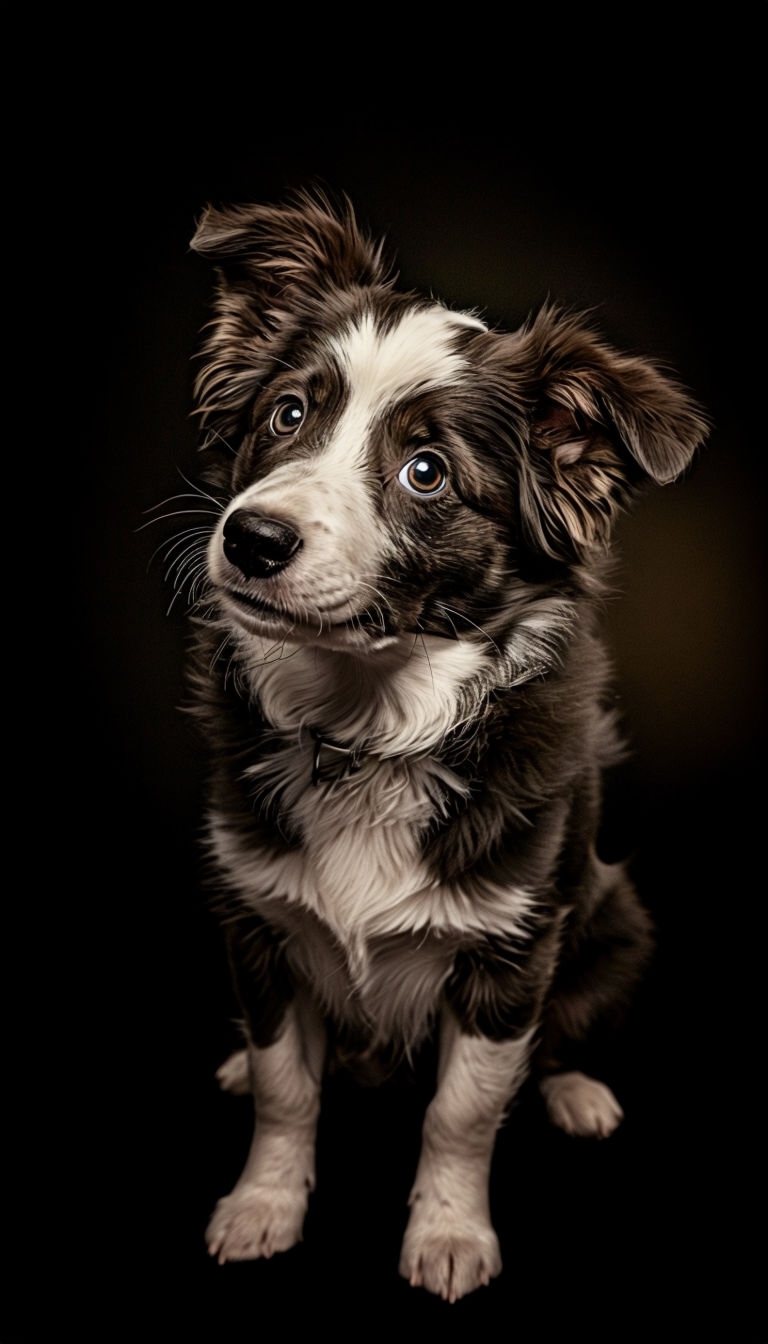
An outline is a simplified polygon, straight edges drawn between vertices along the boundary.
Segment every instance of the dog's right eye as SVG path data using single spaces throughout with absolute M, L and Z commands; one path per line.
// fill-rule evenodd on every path
M 294 433 L 300 426 L 304 418 L 305 411 L 303 403 L 297 396 L 284 397 L 275 407 L 269 421 L 269 428 L 272 433 L 279 436 L 285 436 Z
M 400 470 L 397 478 L 399 482 L 409 493 L 424 497 L 432 497 L 444 491 L 448 481 L 448 473 L 444 462 L 436 453 L 425 451 L 408 461 Z

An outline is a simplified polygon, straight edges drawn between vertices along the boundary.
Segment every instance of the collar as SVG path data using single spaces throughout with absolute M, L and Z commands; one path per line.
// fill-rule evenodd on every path
M 359 771 L 365 757 L 371 754 L 363 743 L 350 747 L 345 746 L 328 735 L 319 726 L 310 726 L 310 734 L 314 743 L 313 761 L 311 781 L 315 787 L 322 783 L 344 780 Z M 474 679 L 473 694 L 468 695 L 465 688 L 465 698 L 474 700 L 476 711 L 480 700 L 492 691 L 509 690 L 545 676 L 548 669 L 544 662 L 532 661 L 527 667 L 510 669 L 510 675 L 503 681 L 487 679 L 487 684 L 483 685 L 484 678 Z M 468 718 L 458 713 L 456 728 L 460 733 L 476 716 L 472 715 Z

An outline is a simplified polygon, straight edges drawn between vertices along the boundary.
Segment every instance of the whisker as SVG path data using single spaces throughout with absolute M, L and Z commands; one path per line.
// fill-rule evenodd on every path
M 435 603 L 435 607 L 441 611 L 449 621 L 454 632 L 457 638 L 459 638 L 459 632 L 453 619 L 453 615 L 479 632 L 489 643 L 499 655 L 502 651 L 494 638 L 482 627 L 474 622 L 467 616 L 443 603 Z
M 162 540 L 149 557 L 148 568 L 152 567 L 160 554 L 165 562 L 164 582 L 171 582 L 174 590 L 166 614 L 170 614 L 180 595 L 184 593 L 189 608 L 195 611 L 206 598 L 207 578 L 207 554 L 208 540 L 212 532 L 212 524 L 202 524 L 185 526 Z M 181 478 L 190 489 L 168 497 L 144 511 L 149 517 L 136 528 L 137 533 L 152 525 L 177 519 L 190 520 L 194 518 L 218 519 L 227 505 L 178 470 Z
M 169 559 L 164 578 L 166 582 L 174 572 L 178 581 L 173 586 L 178 586 L 183 581 L 184 573 L 194 561 L 197 572 L 194 576 L 196 580 L 204 569 L 206 553 L 197 540 L 190 540 L 183 551 L 172 559 Z
M 168 539 L 166 542 L 161 543 L 153 554 L 156 555 L 164 546 L 168 546 L 167 555 L 169 559 L 174 550 L 181 546 L 184 542 L 193 538 L 203 538 L 208 539 L 210 534 L 207 528 L 202 527 L 186 529 L 175 538 Z
M 273 354 L 265 356 L 275 362 L 280 364 L 285 368 L 292 372 L 297 372 L 297 366 L 290 364 L 285 360 Z
M 359 580 L 359 586 L 368 589 L 380 599 L 383 606 L 378 602 L 374 602 L 369 610 L 377 616 L 382 633 L 386 633 L 386 624 L 385 609 L 388 605 L 385 596 L 378 588 L 364 580 Z M 362 628 L 360 623 L 359 616 L 355 616 L 359 628 Z
M 199 451 L 204 451 L 210 447 L 211 440 L 218 439 L 225 448 L 233 457 L 237 456 L 237 451 L 214 427 L 209 426 L 206 431 L 205 436 L 200 445 Z
M 159 521 L 169 517 L 188 515 L 194 513 L 206 513 L 212 516 L 217 516 L 224 512 L 226 505 L 224 501 L 218 499 L 197 483 L 188 479 L 184 472 L 179 469 L 178 473 L 184 482 L 191 489 L 168 497 L 144 510 L 145 515 L 155 513 L 155 517 L 150 518 L 136 530 L 140 531 L 151 523 Z M 158 516 L 156 510 L 167 507 L 175 502 L 184 500 L 206 501 L 214 506 L 215 511 L 200 509 L 182 508 Z
M 432 666 L 423 632 L 419 636 L 430 672 L 431 682 L 432 680 L 433 692 L 435 687 L 434 675 Z M 416 640 L 414 640 L 414 649 L 416 644 Z
M 210 535 L 209 529 L 205 527 L 185 529 L 174 538 L 166 538 L 156 547 L 149 558 L 148 565 L 151 566 L 157 556 L 164 551 L 166 560 L 170 560 L 173 551 L 190 539 L 197 538 L 207 541 Z M 200 539 L 195 543 L 200 545 Z
M 140 525 L 136 529 L 137 532 L 141 531 L 155 523 L 173 518 L 184 517 L 195 515 L 214 517 L 218 516 L 213 510 L 200 508 L 195 509 L 189 508 L 168 512 L 150 519 Z

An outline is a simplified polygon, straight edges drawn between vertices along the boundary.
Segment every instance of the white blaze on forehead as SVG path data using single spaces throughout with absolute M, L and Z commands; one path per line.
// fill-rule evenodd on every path
M 348 381 L 351 393 L 350 410 L 354 407 L 368 423 L 387 406 L 398 402 L 417 391 L 451 384 L 466 370 L 466 361 L 453 343 L 457 328 L 468 327 L 481 331 L 487 330 L 479 320 L 467 314 L 453 313 L 443 307 L 435 306 L 429 309 L 409 311 L 393 328 L 383 331 L 377 327 L 371 314 L 367 314 L 342 335 L 331 339 L 328 348 L 336 358 Z
M 385 331 L 378 327 L 373 314 L 367 313 L 337 336 L 330 338 L 326 348 L 337 363 L 349 388 L 347 404 L 323 458 L 323 471 L 335 468 L 344 471 L 364 460 L 371 426 L 380 415 L 416 392 L 454 384 L 466 369 L 466 361 L 455 347 L 455 336 L 460 327 L 486 331 L 482 323 L 468 314 L 453 313 L 438 304 L 422 310 L 410 310 L 392 327 Z M 360 499 L 361 526 L 367 505 Z

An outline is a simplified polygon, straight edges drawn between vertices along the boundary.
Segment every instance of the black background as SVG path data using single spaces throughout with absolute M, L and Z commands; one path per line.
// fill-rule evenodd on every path
M 16 1021 L 32 1041 L 19 1063 L 40 1104 L 13 1106 L 19 1121 L 4 1341 L 143 1338 L 232 1340 L 318 1328 L 343 1337 L 393 1329 L 470 1334 L 499 1325 L 511 1340 L 558 1340 L 568 1331 L 616 1342 L 674 1331 L 681 1339 L 765 1339 L 760 1273 L 763 947 L 763 492 L 765 440 L 760 215 L 762 6 L 716 26 L 668 31 L 669 16 L 650 8 L 619 32 L 602 13 L 564 31 L 557 10 L 533 31 L 470 29 L 435 42 L 392 14 L 369 15 L 366 33 L 287 18 L 291 32 L 210 14 L 194 36 L 116 30 L 92 66 L 82 59 L 46 132 L 51 189 L 39 165 L 41 309 L 51 314 L 41 358 L 51 379 L 66 369 L 29 482 L 56 515 L 35 586 L 48 604 L 23 641 L 41 738 L 21 816 L 40 819 L 25 842 L 19 937 L 11 943 Z M 186 614 L 167 582 L 151 510 L 183 489 L 196 468 L 191 390 L 199 331 L 207 317 L 211 277 L 187 245 L 205 202 L 272 200 L 313 180 L 350 193 L 363 224 L 388 237 L 404 282 L 513 328 L 546 298 L 587 309 L 614 345 L 668 362 L 706 407 L 715 428 L 687 480 L 649 495 L 619 526 L 619 589 L 605 619 L 633 753 L 610 780 L 604 841 L 609 858 L 626 853 L 658 927 L 659 950 L 610 1077 L 628 1117 L 609 1143 L 573 1142 L 548 1127 L 526 1096 L 500 1137 L 491 1190 L 506 1268 L 497 1282 L 451 1307 L 398 1279 L 397 1260 L 425 1096 L 410 1090 L 360 1091 L 339 1081 L 329 1087 L 320 1130 L 319 1177 L 302 1245 L 270 1262 L 217 1267 L 204 1254 L 203 1231 L 212 1206 L 239 1174 L 249 1134 L 248 1103 L 218 1096 L 212 1074 L 231 1040 L 230 1006 L 216 930 L 206 914 L 197 852 L 202 756 L 182 703 Z M 40 946 L 51 949 L 51 975 L 39 973 Z M 66 729 L 61 747 L 50 751 L 54 721 Z

